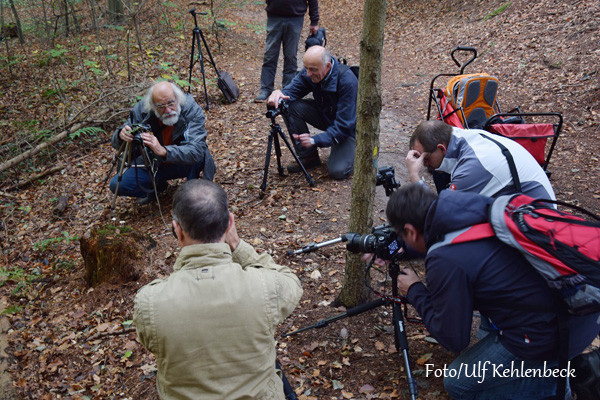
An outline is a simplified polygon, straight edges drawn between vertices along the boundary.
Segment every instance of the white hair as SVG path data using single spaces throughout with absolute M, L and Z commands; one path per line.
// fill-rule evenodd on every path
M 156 83 L 150 87 L 144 96 L 142 100 L 142 108 L 143 112 L 148 113 L 153 111 L 155 112 L 157 111 L 155 105 L 153 101 L 153 93 L 155 86 L 159 83 Z M 177 102 L 180 107 L 186 104 L 186 95 L 176 84 L 169 82 L 172 88 Z

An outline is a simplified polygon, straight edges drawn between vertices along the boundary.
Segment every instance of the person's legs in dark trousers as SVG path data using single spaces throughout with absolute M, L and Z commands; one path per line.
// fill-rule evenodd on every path
M 284 373 L 278 361 L 276 360 L 275 364 L 276 368 L 279 372 L 280 373 L 283 384 L 285 399 L 288 400 L 297 400 L 297 397 L 290 383 Z
M 261 73 L 260 84 L 261 86 L 259 95 L 256 99 L 265 100 L 274 88 L 274 81 L 276 73 L 281 43 L 284 33 L 285 21 L 288 18 L 282 17 L 276 17 L 268 16 L 266 30 L 266 40 L 264 58 Z
M 320 130 L 326 130 L 329 124 L 317 106 L 314 100 L 309 100 L 301 99 L 289 103 L 288 110 L 283 116 L 289 133 L 294 145 L 295 150 L 305 167 L 320 164 L 317 147 L 316 146 L 308 149 L 303 147 L 296 142 L 291 135 L 294 134 L 309 133 L 308 124 Z M 343 179 L 349 176 L 353 171 L 356 141 L 354 137 L 350 137 L 342 142 L 332 145 L 328 164 L 328 172 L 331 177 L 335 179 Z M 295 169 L 287 168 L 291 172 Z
M 307 162 L 311 162 L 318 158 L 318 150 L 316 146 L 309 148 L 302 147 L 291 135 L 296 134 L 309 133 L 308 124 L 318 129 L 323 130 L 327 129 L 328 125 L 326 120 L 321 113 L 314 100 L 310 100 L 300 99 L 289 103 L 287 111 L 282 115 L 295 149 L 298 156 L 303 163 Z
M 452 399 L 471 399 L 484 400 L 507 399 L 542 399 L 555 398 L 557 379 L 553 377 L 524 377 L 510 372 L 514 368 L 518 369 L 543 371 L 544 368 L 555 369 L 558 365 L 558 361 L 526 361 L 514 355 L 501 344 L 497 332 L 491 332 L 481 340 L 460 354 L 447 368 L 444 379 L 444 387 Z M 568 385 L 565 399 L 569 399 L 572 393 Z M 428 368 L 440 368 L 429 364 Z
M 335 179 L 344 179 L 352 174 L 355 156 L 356 141 L 355 137 L 350 137 L 340 143 L 335 144 L 331 147 L 331 151 L 327 166 L 329 175 Z
M 144 197 L 153 195 L 154 190 L 151 178 L 145 167 L 135 167 L 127 169 L 123 172 L 122 179 L 119 185 L 118 195 L 122 196 L 143 198 Z M 158 192 L 164 191 L 168 186 L 167 181 L 178 178 L 197 179 L 202 168 L 203 164 L 203 160 L 195 165 L 165 164 L 160 166 L 155 178 L 155 182 Z M 115 193 L 118 181 L 118 175 L 112 178 L 109 185 L 111 192 Z
M 303 25 L 304 16 L 287 18 L 284 26 L 283 27 L 283 33 L 282 40 L 284 61 L 283 68 L 282 88 L 285 88 L 297 74 L 297 61 L 298 45 Z

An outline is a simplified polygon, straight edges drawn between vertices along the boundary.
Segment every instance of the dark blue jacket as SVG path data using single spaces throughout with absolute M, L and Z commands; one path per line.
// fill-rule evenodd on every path
M 317 84 L 313 83 L 306 75 L 306 69 L 303 68 L 283 91 L 285 95 L 290 96 L 290 101 L 301 99 L 311 92 L 318 107 L 322 112 L 328 124 L 328 128 L 323 132 L 314 136 L 315 144 L 319 147 L 329 147 L 346 139 L 355 136 L 356 120 L 356 108 L 358 84 L 358 80 L 352 71 L 346 67 L 342 68 L 340 63 L 332 58 L 332 68 L 327 77 Z M 342 69 L 342 76 L 338 75 Z
M 427 279 L 427 286 L 421 283 L 413 284 L 408 291 L 408 300 L 417 309 L 431 335 L 450 351 L 459 352 L 466 348 L 470 341 L 473 310 L 479 310 L 482 315 L 489 318 L 500 331 L 500 340 L 504 347 L 520 358 L 538 360 L 557 360 L 558 341 L 557 321 L 555 313 L 525 311 L 526 306 L 551 305 L 555 301 L 552 293 L 543 279 L 528 263 L 519 251 L 504 244 L 494 237 L 471 242 L 442 246 L 428 252 L 425 260 Z M 477 194 L 464 192 L 442 191 L 438 201 L 434 202 L 427 214 L 424 230 L 426 243 L 429 248 L 446 234 L 488 220 L 488 206 L 494 200 Z M 569 357 L 577 355 L 593 340 L 600 330 L 599 319 L 600 313 L 582 317 L 569 317 L 570 335 Z
M 271 16 L 294 17 L 304 16 L 306 13 L 308 7 L 309 9 L 310 25 L 318 25 L 319 19 L 319 15 L 318 0 L 266 0 L 266 7 L 267 15 Z

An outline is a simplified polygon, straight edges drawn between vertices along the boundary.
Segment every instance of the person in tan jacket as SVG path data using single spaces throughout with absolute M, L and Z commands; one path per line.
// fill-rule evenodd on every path
M 289 316 L 296 306 L 303 292 L 299 280 L 289 268 L 276 264 L 268 254 L 259 255 L 249 244 L 240 239 L 237 233 L 233 214 L 229 213 L 226 193 L 221 187 L 207 180 L 193 180 L 185 183 L 176 192 L 173 199 L 173 229 L 182 250 L 174 265 L 174 271 L 167 279 L 158 279 L 141 288 L 135 297 L 133 318 L 137 331 L 139 341 L 157 357 L 157 390 L 162 399 L 284 399 L 283 383 L 275 366 L 276 351 L 274 336 L 276 326 Z

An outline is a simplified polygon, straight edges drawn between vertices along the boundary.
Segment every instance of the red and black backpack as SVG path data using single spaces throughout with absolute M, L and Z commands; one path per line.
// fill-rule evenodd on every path
M 434 247 L 477 240 L 495 236 L 503 242 L 521 251 L 529 262 L 545 280 L 550 288 L 558 290 L 567 307 L 569 314 L 582 315 L 600 311 L 600 217 L 581 208 L 565 203 L 552 200 L 537 200 L 525 195 L 518 194 L 498 197 L 492 204 L 489 213 L 489 222 L 472 226 L 465 229 L 447 234 L 443 241 L 434 245 Z M 568 207 L 588 217 L 591 221 L 576 215 L 555 209 L 552 204 Z

